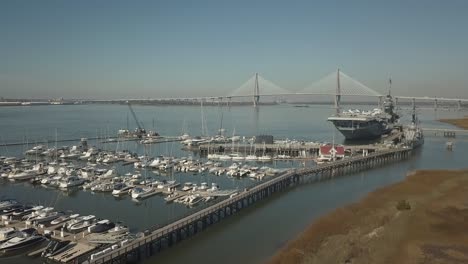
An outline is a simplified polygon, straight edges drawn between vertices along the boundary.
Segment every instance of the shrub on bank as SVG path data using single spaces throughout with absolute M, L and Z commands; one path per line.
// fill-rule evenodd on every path
M 411 207 L 408 201 L 404 200 L 401 200 L 397 203 L 396 208 L 397 210 L 401 211 L 406 210 L 410 210 L 411 208 Z

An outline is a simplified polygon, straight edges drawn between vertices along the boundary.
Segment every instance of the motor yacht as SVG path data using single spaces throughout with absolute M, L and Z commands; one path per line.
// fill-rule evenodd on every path
M 112 193 L 112 195 L 117 196 L 125 195 L 129 193 L 133 188 L 133 186 L 128 185 L 124 183 L 117 183 L 116 185 L 115 183 Z
M 43 241 L 45 239 L 44 237 L 37 234 L 36 229 L 32 228 L 28 229 L 23 230 L 15 236 L 11 238 L 5 242 L 1 244 L 0 245 L 0 251 L 5 253 L 8 252 L 28 247 Z
M 12 227 L 3 227 L 5 228 L 0 228 L 0 244 L 4 243 L 5 242 L 18 234 L 19 231 L 16 229 Z
M 65 189 L 77 186 L 84 184 L 85 180 L 77 176 L 70 176 L 68 177 L 59 183 L 59 188 Z
M 0 210 L 6 209 L 14 205 L 18 204 L 17 201 L 13 200 L 3 200 L 5 201 L 0 201 Z
M 135 199 L 143 199 L 156 194 L 156 192 L 154 188 L 152 187 L 146 187 L 142 188 L 140 187 L 136 187 L 132 189 L 131 193 L 131 197 Z
M 64 223 L 73 219 L 77 219 L 75 218 L 79 217 L 79 214 L 75 214 L 69 215 L 71 214 L 65 214 L 55 219 L 50 222 L 51 225 L 57 225 L 63 223 Z
M 51 221 L 63 215 L 63 213 L 61 212 L 50 211 L 46 211 L 39 214 L 28 219 L 27 221 L 34 222 L 38 224 Z
M 29 169 L 31 170 L 14 169 L 8 176 L 8 179 L 13 180 L 28 180 L 37 176 L 37 172 L 35 170 Z
M 88 232 L 91 233 L 102 233 L 112 229 L 115 227 L 115 223 L 112 222 L 106 219 L 107 220 L 102 220 L 97 222 L 93 225 L 88 227 Z
M 68 226 L 67 225 L 67 229 L 71 232 L 78 232 L 92 225 L 95 218 L 95 216 L 93 215 L 89 215 L 82 218 L 80 219 L 82 220 L 75 223 Z

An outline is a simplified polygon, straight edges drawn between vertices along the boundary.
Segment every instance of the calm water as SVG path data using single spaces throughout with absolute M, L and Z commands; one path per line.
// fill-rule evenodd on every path
M 421 150 L 409 160 L 401 163 L 321 183 L 305 185 L 277 195 L 256 205 L 192 238 L 146 261 L 146 263 L 185 263 L 193 261 L 211 263 L 258 263 L 264 261 L 289 240 L 295 237 L 314 219 L 335 208 L 356 200 L 372 190 L 403 179 L 408 170 L 423 168 L 460 168 L 466 166 L 466 138 L 460 137 L 455 140 L 455 148 L 452 153 L 445 150 L 446 139 L 426 135 L 426 143 Z M 0 147 L 0 155 L 19 155 L 34 144 L 35 140 L 49 139 L 54 140 L 56 132 L 59 139 L 115 135 L 118 128 L 127 128 L 127 115 L 130 128 L 136 126 L 125 105 L 74 105 L 67 106 L 0 107 L 0 142 L 29 142 L 30 146 Z M 220 126 L 221 115 L 228 134 L 247 136 L 259 134 L 271 134 L 278 138 L 288 138 L 327 141 L 332 141 L 334 133 L 337 142 L 344 140 L 325 119 L 333 110 L 322 106 L 301 108 L 288 105 L 273 106 L 261 106 L 258 110 L 251 107 L 205 107 L 203 111 L 210 134 L 214 134 Z M 138 204 L 127 198 L 117 200 L 110 195 L 96 194 L 80 191 L 67 194 L 56 190 L 33 186 L 27 183 L 0 183 L 0 198 L 13 197 L 26 202 L 37 202 L 53 206 L 58 209 L 70 209 L 83 214 L 95 214 L 100 217 L 123 221 L 136 230 L 141 230 L 158 223 L 163 223 L 189 211 L 182 205 L 176 204 L 166 205 L 162 197 L 153 197 Z M 201 135 L 201 108 L 194 106 L 134 106 L 135 111 L 147 129 L 153 129 L 164 135 L 179 135 L 186 131 L 192 135 Z M 146 172 L 148 176 L 163 178 L 169 177 L 181 181 L 217 183 L 225 189 L 243 188 L 256 183 L 249 179 L 235 180 L 222 176 L 182 174 L 159 176 Z M 110 149 L 127 149 L 141 153 L 186 156 L 191 154 L 182 150 L 179 143 L 162 144 L 145 147 L 131 143 L 98 145 Z M 450 127 L 434 120 L 444 117 L 460 117 L 466 113 L 428 110 L 421 112 L 420 117 L 425 127 Z M 268 165 L 275 167 L 303 166 L 299 163 L 278 162 Z M 31 260 L 17 257 L 2 260 L 6 263 L 24 262 Z M 131 168 L 118 167 L 119 173 L 124 173 Z M 402 113 L 409 117 L 408 111 Z

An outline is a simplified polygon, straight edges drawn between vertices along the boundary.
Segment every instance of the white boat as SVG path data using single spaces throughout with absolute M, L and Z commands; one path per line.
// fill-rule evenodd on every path
M 173 168 L 174 165 L 170 162 L 168 161 L 163 162 L 161 165 L 160 164 L 158 168 L 161 170 L 165 171 L 170 169 Z
M 197 195 L 190 195 L 187 202 L 187 205 L 192 206 L 196 205 L 197 204 L 203 200 L 203 198 Z
M 69 221 L 78 217 L 79 217 L 79 214 L 74 214 L 70 215 L 63 215 L 55 219 L 50 222 L 51 225 L 56 225 Z
M 80 169 L 79 171 L 81 175 L 82 178 L 87 179 L 91 178 L 95 176 L 95 167 L 91 166 L 87 166 L 85 167 Z
M 15 169 L 8 175 L 8 179 L 15 180 L 25 180 L 33 178 L 37 176 L 37 172 L 34 170 L 27 170 Z
M 190 139 L 191 138 L 189 134 L 185 133 L 183 135 L 179 136 L 179 139 L 184 140 Z
M 3 252 L 9 252 L 15 250 L 22 249 L 28 247 L 44 240 L 44 237 L 37 234 L 35 229 L 26 229 L 21 231 L 18 235 L 8 240 L 2 244 L 0 246 L 0 251 Z
M 132 189 L 131 193 L 131 197 L 135 199 L 142 199 L 156 194 L 156 192 L 154 188 L 152 187 L 146 187 L 142 188 L 140 187 L 136 187 Z
M 14 200 L 7 200 L 3 201 L 0 201 L 0 210 L 2 210 L 8 208 L 17 204 L 19 204 Z
M 83 155 L 78 158 L 82 160 L 87 160 L 93 156 L 93 155 L 97 154 L 97 150 L 93 148 L 91 148 L 87 150 Z
M 51 212 L 55 209 L 52 207 L 47 207 L 45 208 L 41 206 L 39 206 L 32 208 L 34 210 L 31 213 L 23 216 L 22 219 L 27 220 L 29 220 L 37 216 L 46 213 Z
M 104 182 L 106 183 L 101 183 L 93 186 L 89 189 L 94 192 L 112 192 L 114 188 L 114 185 L 110 182 Z
M 59 212 L 44 212 L 32 218 L 28 219 L 28 221 L 30 221 L 34 222 L 38 224 L 51 221 L 63 215 L 63 213 Z
M 245 157 L 237 153 L 234 153 L 230 155 L 232 158 L 232 160 L 239 160 L 237 161 L 241 160 L 245 160 Z
M 103 160 L 102 162 L 105 163 L 113 163 L 117 161 L 118 160 L 115 156 L 111 155 L 106 155 Z
M 114 184 L 113 192 L 112 190 L 112 195 L 116 196 L 125 195 L 129 193 L 133 188 L 133 186 L 128 185 L 124 183 L 119 183 L 115 185 Z
M 49 175 L 53 175 L 57 173 L 58 169 L 56 166 L 50 165 L 47 168 L 47 174 Z
M 46 150 L 46 147 L 43 145 L 38 145 L 36 146 L 35 146 L 31 149 L 26 151 L 25 154 L 27 155 L 31 155 L 40 154 Z
M 215 160 L 220 159 L 220 156 L 222 155 L 216 154 L 212 153 L 214 154 L 209 154 L 208 153 L 207 158 L 211 160 Z
M 202 182 L 200 188 L 199 186 L 198 190 L 204 191 L 208 189 L 208 184 L 206 182 Z
M 257 159 L 259 158 L 255 155 L 247 155 L 245 159 L 251 161 L 259 160 Z
M 164 181 L 158 182 L 156 187 L 159 189 L 164 189 L 170 187 L 168 186 L 172 186 L 177 183 L 175 182 L 177 181 L 168 181 L 162 180 Z
M 113 169 L 111 169 L 109 170 L 98 178 L 103 179 L 108 179 L 113 178 L 117 176 L 118 176 L 115 170 Z
M 153 160 L 148 166 L 149 167 L 154 168 L 158 168 L 162 161 L 160 158 L 157 158 Z
M 115 235 L 127 233 L 129 232 L 129 228 L 127 226 L 119 224 L 116 225 L 116 226 L 108 231 L 109 234 Z
M 332 157 L 320 156 L 316 158 L 315 161 L 317 164 L 321 164 L 332 161 Z
M 272 159 L 272 157 L 268 155 L 266 155 L 258 157 L 258 160 L 261 161 L 271 161 Z
M 193 189 L 193 184 L 191 182 L 187 182 L 185 183 L 184 184 L 184 185 L 181 190 L 184 191 L 188 191 Z
M 76 232 L 88 227 L 92 225 L 94 223 L 92 222 L 95 218 L 95 216 L 93 215 L 89 215 L 82 218 L 81 217 L 81 221 L 79 221 L 70 225 L 69 225 L 67 229 L 72 232 Z
M 28 215 L 34 212 L 34 207 L 31 207 L 27 206 L 21 211 L 16 211 L 12 213 L 13 217 L 22 217 L 26 215 Z
M 19 231 L 12 227 L 3 227 L 5 228 L 0 228 L 0 244 L 17 235 Z
M 231 156 L 227 155 L 220 155 L 219 158 L 219 160 L 230 160 L 233 158 Z
M 106 219 L 107 220 L 101 220 L 92 225 L 88 227 L 88 232 L 91 233 L 102 233 L 107 231 L 115 227 L 115 224 L 112 222 Z
M 64 189 L 73 187 L 82 185 L 83 183 L 84 185 L 85 180 L 77 176 L 70 176 L 65 179 L 65 180 L 60 182 L 59 184 L 59 188 L 64 188 Z
M 71 152 L 67 154 L 63 153 L 61 156 L 60 154 L 60 158 L 65 159 L 76 159 L 80 157 L 81 155 L 81 153 L 79 152 Z
M 82 222 L 71 226 L 69 230 L 71 232 L 75 233 L 87 228 L 93 225 L 95 223 L 91 220 L 87 220 Z
M 126 154 L 126 156 L 124 158 L 124 162 L 129 162 L 133 163 L 139 160 L 138 159 L 138 158 L 131 154 Z

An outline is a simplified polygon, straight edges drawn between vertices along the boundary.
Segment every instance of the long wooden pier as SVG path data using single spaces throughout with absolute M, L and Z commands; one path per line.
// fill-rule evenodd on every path
M 305 157 L 318 156 L 320 147 L 324 143 L 305 142 L 307 143 L 285 143 L 263 144 L 253 144 L 253 145 L 244 143 L 238 144 L 227 143 L 221 144 L 203 144 L 197 147 L 203 156 L 209 153 L 218 153 L 216 154 L 236 152 L 248 154 L 264 155 L 262 154 L 287 155 L 293 157 Z M 366 145 L 345 145 L 344 147 L 346 152 L 353 153 L 360 153 L 364 152 L 369 153 L 382 150 L 388 148 L 381 144 L 368 144 Z
M 137 238 L 131 242 L 102 254 L 90 256 L 84 256 L 80 259 L 74 260 L 80 263 L 126 263 L 129 259 L 137 261 L 150 256 L 185 239 L 202 231 L 213 224 L 217 223 L 243 209 L 278 192 L 299 184 L 329 179 L 350 173 L 369 169 L 408 158 L 412 150 L 409 148 L 398 148 L 385 150 L 372 153 L 366 156 L 358 156 L 316 166 L 316 167 L 300 169 L 293 169 L 288 171 L 283 174 L 272 179 L 245 190 L 237 195 L 220 201 L 217 203 L 188 215 L 169 224 L 151 231 L 147 230 L 142 237 Z

